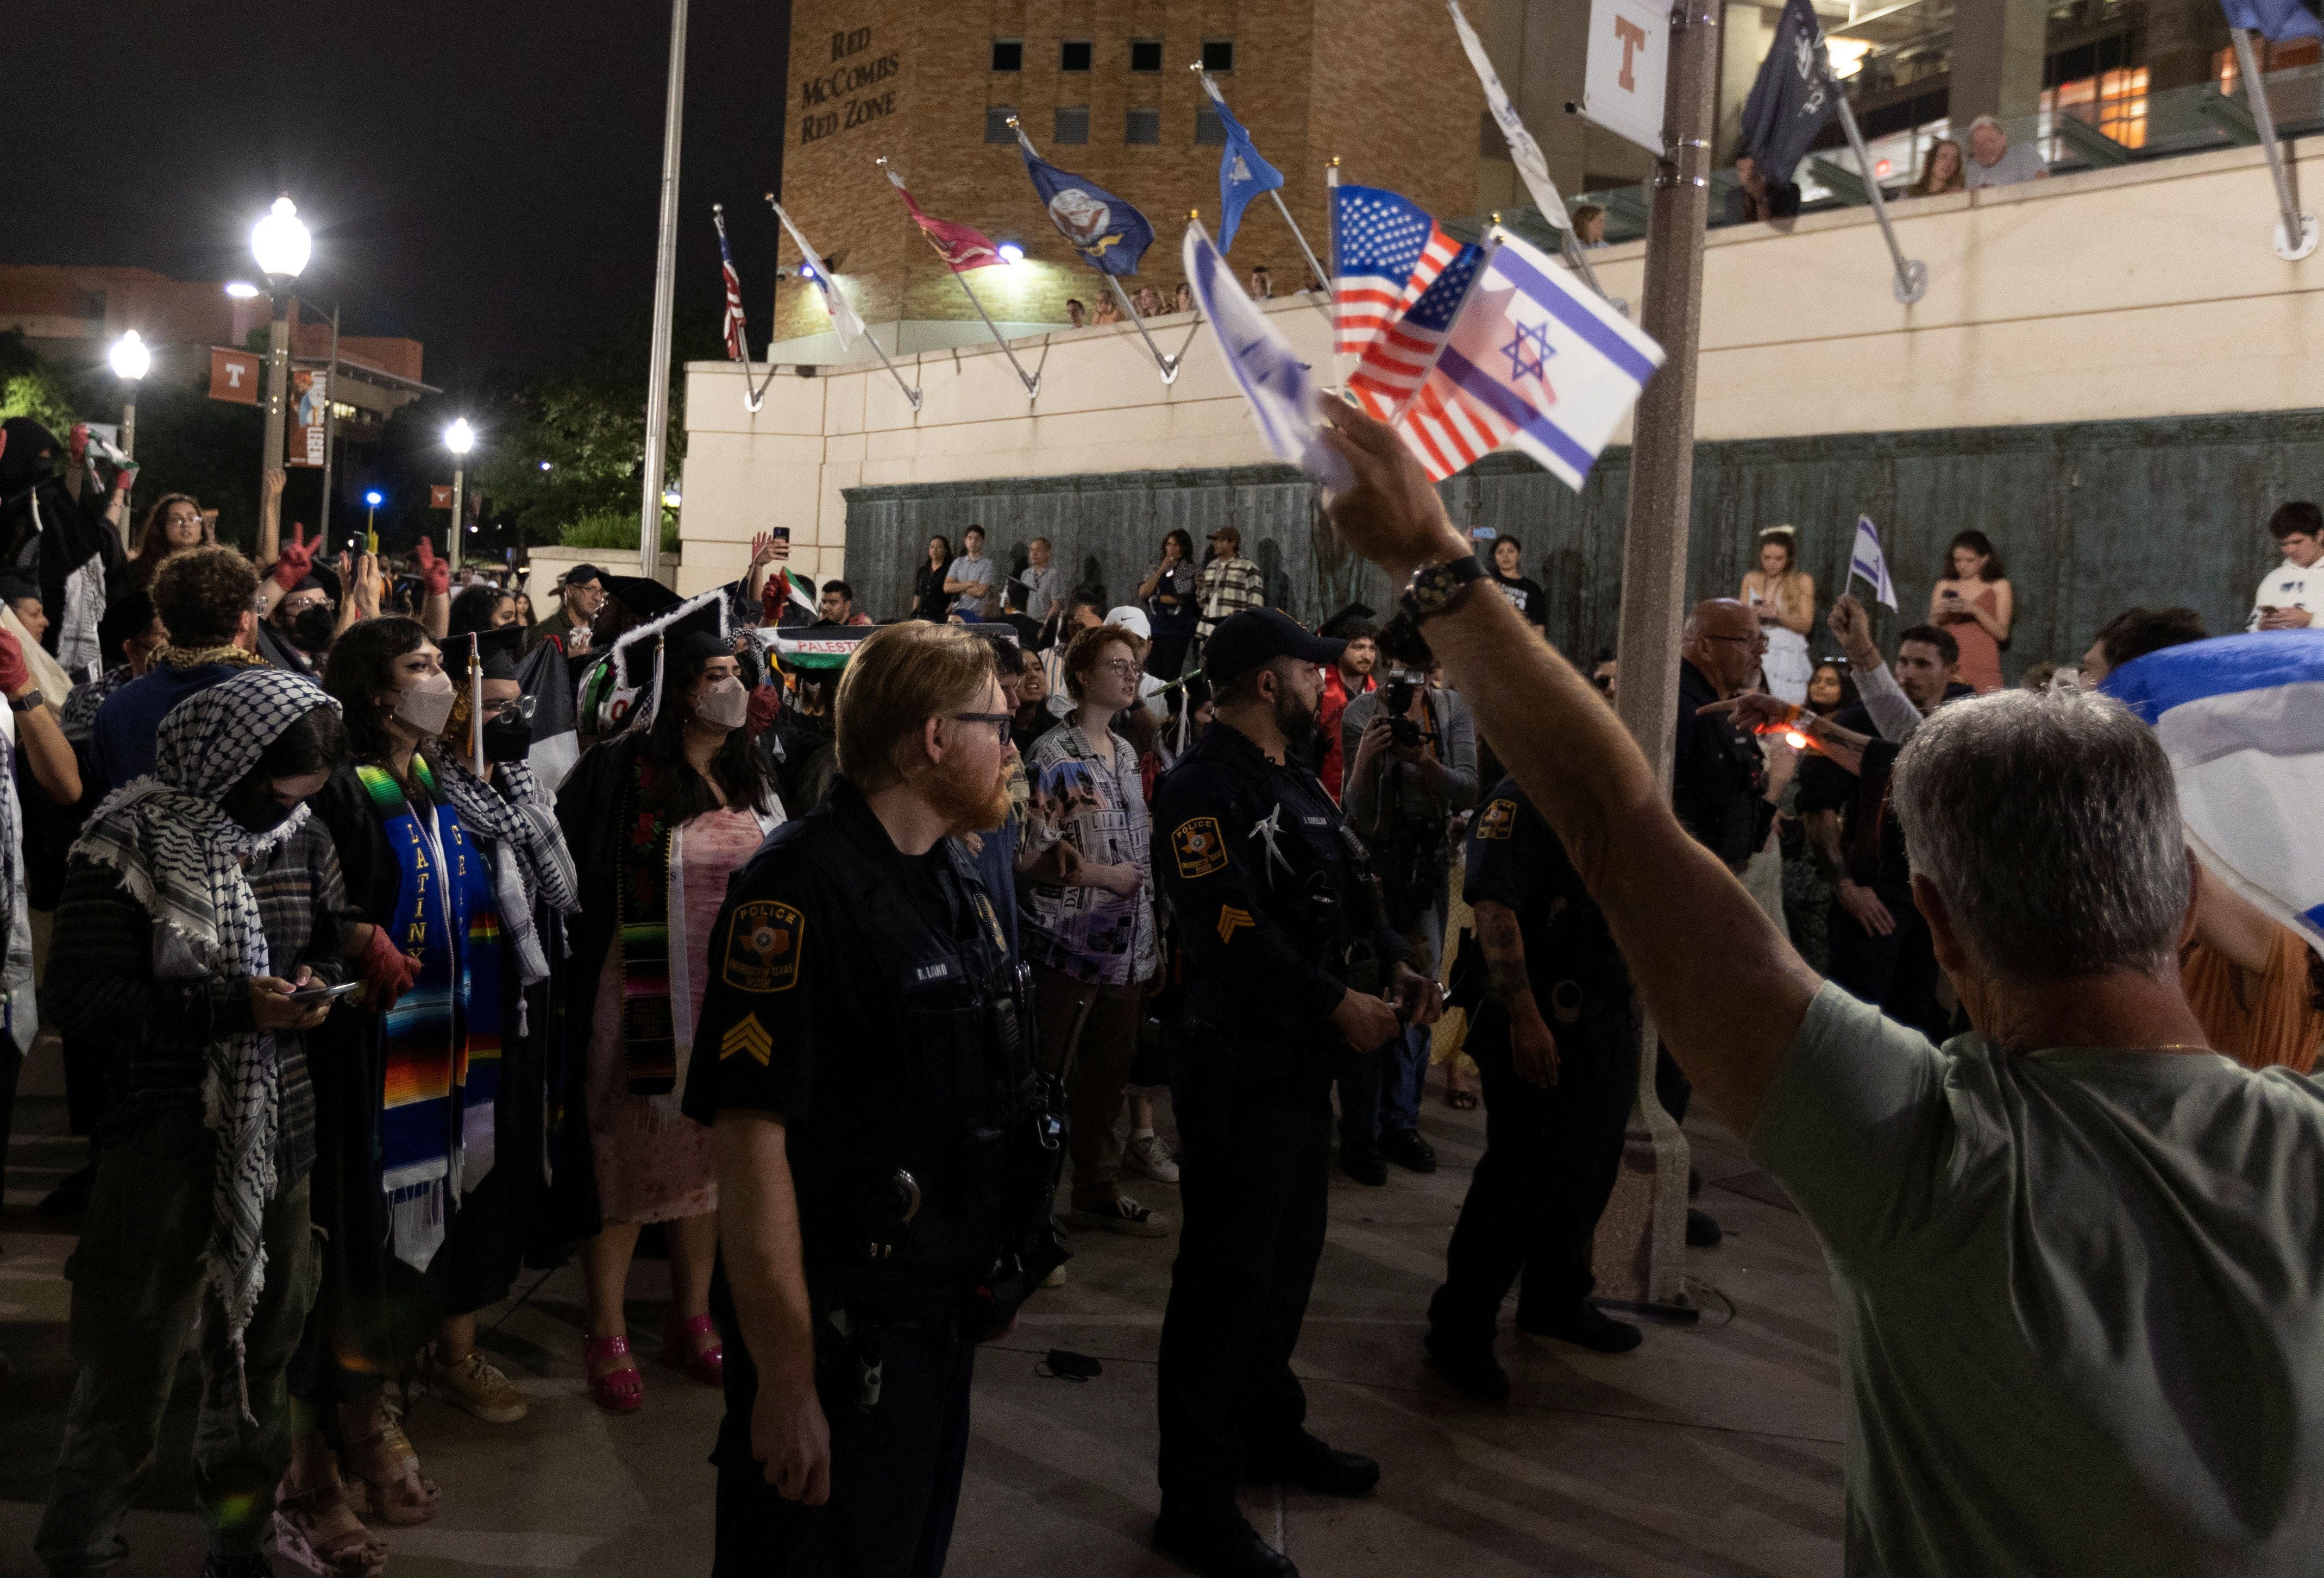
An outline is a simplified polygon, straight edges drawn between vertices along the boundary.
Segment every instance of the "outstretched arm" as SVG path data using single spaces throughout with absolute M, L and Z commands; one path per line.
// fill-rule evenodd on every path
M 1681 828 L 1644 754 L 1582 675 L 1533 635 L 1505 598 L 1472 595 L 1426 626 L 1427 641 L 1477 713 L 1487 738 L 1553 826 L 1608 919 L 1646 1006 L 1682 1067 L 1723 1121 L 1747 1135 L 1820 983 L 1724 864 Z M 1341 401 L 1324 401 L 1330 442 L 1356 479 L 1329 503 L 1341 535 L 1400 585 L 1416 567 L 1468 552 L 1419 465 L 1391 429 Z M 1719 937 L 1721 969 L 1706 971 L 1699 938 Z

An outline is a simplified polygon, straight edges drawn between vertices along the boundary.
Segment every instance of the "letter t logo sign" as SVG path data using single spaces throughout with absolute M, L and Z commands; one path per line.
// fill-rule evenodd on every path
M 1642 28 L 1627 18 L 1617 16 L 1614 20 L 1615 31 L 1623 46 L 1623 59 L 1617 83 L 1623 91 L 1636 91 L 1633 64 L 1634 52 L 1646 44 L 1646 35 Z

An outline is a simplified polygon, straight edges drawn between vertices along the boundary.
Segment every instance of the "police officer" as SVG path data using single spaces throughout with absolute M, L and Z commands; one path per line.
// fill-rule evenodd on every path
M 1291 1562 L 1260 1540 L 1236 1508 L 1237 1482 L 1288 1483 L 1333 1495 L 1364 1495 L 1378 1482 L 1374 1460 L 1330 1448 L 1304 1429 L 1305 1395 L 1290 1366 L 1324 1235 L 1331 1122 L 1329 1087 L 1337 1066 L 1441 1011 L 1436 987 L 1409 970 L 1399 938 L 1387 927 L 1365 853 L 1306 762 L 1321 692 L 1320 666 L 1337 662 L 1343 642 L 1312 636 L 1280 612 L 1255 609 L 1221 621 L 1204 649 L 1204 672 L 1216 688 L 1216 723 L 1157 787 L 1155 868 L 1189 959 L 1186 1026 L 1170 1080 L 1182 1140 L 1183 1235 L 1161 1336 L 1158 1374 L 1161 1504 L 1157 1546 L 1216 1578 L 1295 1574 Z
M 1637 1083 L 1638 1036 L 1628 973 L 1600 911 L 1571 864 L 1559 837 L 1512 779 L 1503 780 L 1477 815 L 1468 841 L 1463 893 L 1473 908 L 1486 983 L 1465 1047 L 1481 1072 L 1488 1121 L 1486 1153 L 1478 1162 L 1448 1250 L 1446 1278 L 1432 1300 L 1425 1346 L 1450 1385 L 1483 1401 L 1506 1400 L 1510 1382 L 1491 1352 L 1499 1309 L 1521 1274 L 1517 1327 L 1607 1352 L 1628 1352 L 1641 1341 L 1637 1326 L 1611 1319 L 1590 1303 L 1593 1233 L 1615 1183 Z
M 936 1574 L 945 1564 L 965 1457 L 973 1343 L 1005 1330 L 1024 1294 L 1065 1257 L 1048 1217 L 1063 1140 L 1054 1088 L 1037 1072 L 1023 990 L 993 904 L 953 835 L 1000 823 L 1007 810 L 1007 711 L 987 645 L 964 629 L 915 623 L 884 628 L 858 648 L 835 697 L 839 772 L 825 805 L 780 828 L 733 880 L 706 955 L 710 981 L 694 1038 L 683 1110 L 713 1128 L 723 1252 L 711 1295 L 724 1346 L 726 1413 L 712 1460 L 718 1469 L 715 1575 L 784 1573 Z

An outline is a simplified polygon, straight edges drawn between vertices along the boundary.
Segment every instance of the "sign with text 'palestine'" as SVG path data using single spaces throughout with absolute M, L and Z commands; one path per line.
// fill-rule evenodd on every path
M 1581 107 L 1582 117 L 1661 156 L 1664 152 L 1664 108 L 1669 59 L 1670 13 L 1667 5 L 1641 0 L 1591 0 L 1583 99 Z

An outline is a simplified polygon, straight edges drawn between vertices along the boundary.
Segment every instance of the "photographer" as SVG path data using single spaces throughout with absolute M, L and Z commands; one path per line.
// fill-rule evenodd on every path
M 1382 687 L 1351 700 L 1340 722 L 1343 752 L 1348 761 L 1344 803 L 1351 826 L 1370 843 L 1385 892 L 1389 925 L 1404 937 L 1422 974 L 1434 974 L 1442 951 L 1453 848 L 1448 837 L 1452 817 L 1476 806 L 1480 787 L 1474 720 L 1463 698 L 1438 686 L 1430 674 L 1396 669 Z M 1368 1093 L 1364 1070 L 1342 1086 L 1342 1168 L 1360 1183 L 1384 1184 L 1387 1160 L 1424 1174 L 1436 1167 L 1434 1151 L 1417 1132 L 1418 1107 L 1430 1043 L 1425 1032 L 1409 1029 L 1372 1060 L 1368 1075 L 1376 1083 Z

